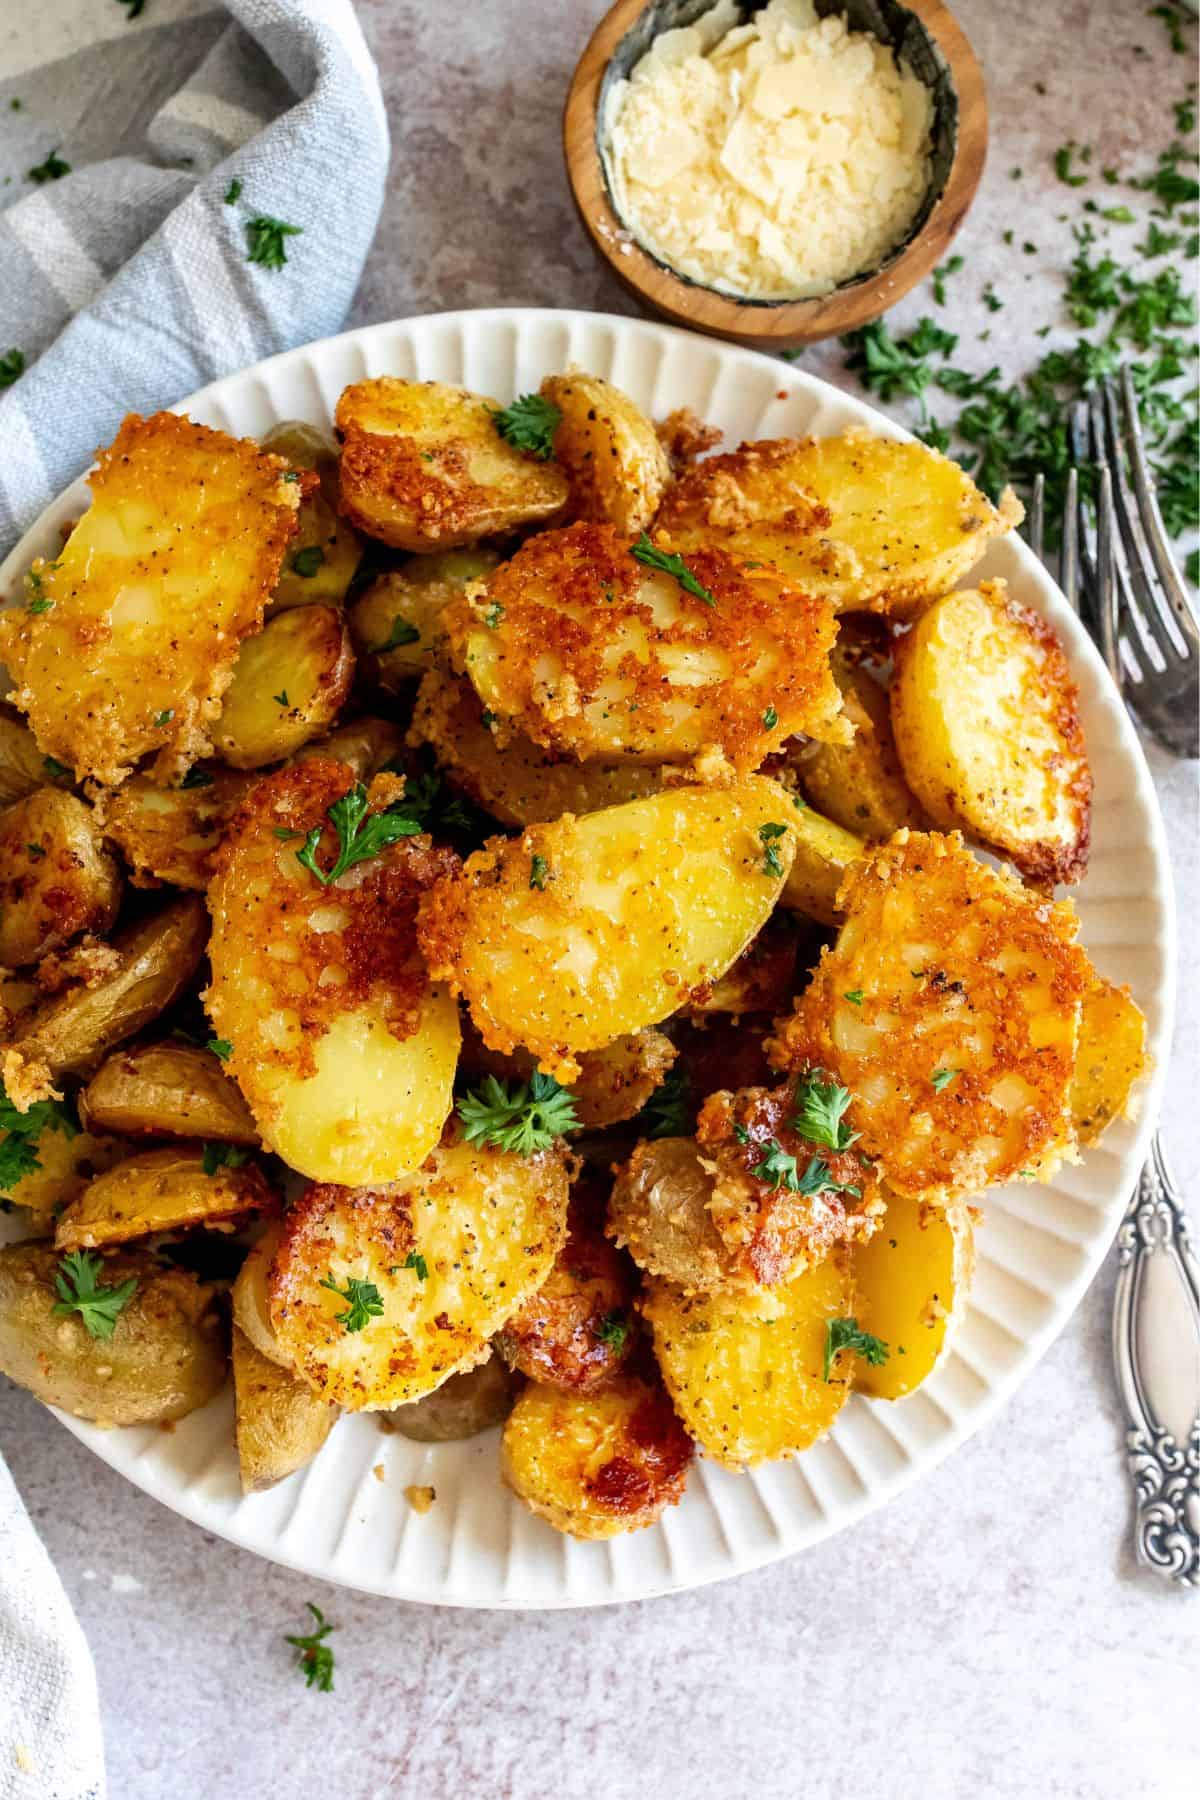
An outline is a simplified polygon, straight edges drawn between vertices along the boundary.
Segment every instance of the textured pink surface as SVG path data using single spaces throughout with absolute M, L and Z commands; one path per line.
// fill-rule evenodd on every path
M 697 1594 L 590 1615 L 471 1615 L 425 1611 L 322 1588 L 205 1537 L 106 1470 L 23 1394 L 0 1390 L 0 1440 L 92 1641 L 106 1705 L 110 1783 L 115 1800 L 274 1794 L 305 1779 L 345 1800 L 393 1796 L 559 1800 L 781 1800 L 846 1792 L 859 1800 L 1182 1800 L 1200 1789 L 1200 1601 L 1134 1569 L 1128 1549 L 1129 1504 L 1108 1362 L 1111 1267 L 1029 1383 L 994 1426 L 872 1521 L 795 1560 Z M 475 5 L 359 0 L 384 79 L 394 135 L 393 173 L 384 220 L 351 323 L 443 308 L 509 302 L 631 310 L 574 224 L 557 137 L 564 84 L 601 6 L 586 0 L 478 0 Z M 1053 177 L 1052 151 L 1070 136 L 1096 143 L 1096 163 L 1139 166 L 1153 159 L 1194 62 L 1171 56 L 1161 24 L 1127 0 L 964 0 L 956 9 L 986 68 L 992 108 L 992 155 L 980 199 L 956 245 L 968 260 L 939 317 L 963 335 L 965 365 L 1023 367 L 1044 350 L 1032 331 L 1050 316 L 1072 245 L 1059 215 L 1077 202 Z M 308 1692 L 292 1669 L 282 1633 L 299 1630 L 310 1597 L 339 1625 L 336 1693 Z M 1180 897 L 1196 893 L 1194 776 L 1152 758 L 1177 846 Z M 1193 1118 L 1198 1057 L 1196 983 L 1185 979 L 1166 1116 Z M 1200 1141 L 1177 1129 L 1169 1140 L 1195 1214 L 1200 1212 Z M 838 379 L 837 348 L 812 353 L 804 366 Z M 991 279 L 1011 304 L 990 316 L 977 297 Z M 934 310 L 927 288 L 904 303 L 901 322 Z M 976 352 L 970 335 L 991 327 L 992 339 Z

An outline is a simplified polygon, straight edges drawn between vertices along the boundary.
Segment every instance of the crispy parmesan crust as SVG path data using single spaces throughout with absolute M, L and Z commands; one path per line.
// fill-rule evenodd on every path
M 552 751 L 600 760 L 694 761 L 715 750 L 739 772 L 749 772 L 794 732 L 840 741 L 850 737 L 829 663 L 836 617 L 829 600 L 796 592 L 771 568 L 746 569 L 719 548 L 698 548 L 687 558 L 691 572 L 712 597 L 713 605 L 685 591 L 673 576 L 647 568 L 631 555 L 632 545 L 608 525 L 580 524 L 535 536 L 481 588 L 451 603 L 443 616 L 451 657 L 502 724 Z
M 855 1096 L 855 1117 L 865 1151 L 876 1157 L 889 1185 L 917 1197 L 963 1196 L 1021 1173 L 1047 1174 L 1075 1149 L 1069 1105 L 1083 995 L 1091 980 L 1088 960 L 1074 943 L 1077 921 L 1069 903 L 1054 904 L 975 860 L 958 836 L 901 832 L 852 867 L 839 896 L 847 917 L 835 946 L 824 951 L 810 986 L 769 1045 L 775 1064 L 798 1072 L 812 1066 L 828 1070 Z
M 55 562 L 34 567 L 47 610 L 0 615 L 0 653 L 20 684 L 9 699 L 27 715 L 41 750 L 73 768 L 77 777 L 116 787 L 142 756 L 154 753 L 154 778 L 170 784 L 211 747 L 211 733 L 242 640 L 259 628 L 297 518 L 300 485 L 283 480 L 288 464 L 257 446 L 165 412 L 145 419 L 129 414 L 90 478 L 93 500 Z
M 568 1236 L 545 1283 L 506 1324 L 497 1341 L 508 1363 L 531 1379 L 564 1389 L 585 1392 L 604 1384 L 621 1367 L 636 1343 L 632 1310 L 635 1285 L 632 1268 L 592 1222 L 591 1210 L 581 1197 L 573 1196 L 568 1222 Z
M 114 792 L 102 791 L 96 798 L 96 814 L 130 866 L 133 886 L 153 889 L 163 883 L 204 892 L 213 873 L 213 857 L 227 827 L 250 788 L 253 778 L 216 765 L 205 772 L 210 778 L 205 785 L 182 788 L 165 788 L 145 776 L 135 775 Z

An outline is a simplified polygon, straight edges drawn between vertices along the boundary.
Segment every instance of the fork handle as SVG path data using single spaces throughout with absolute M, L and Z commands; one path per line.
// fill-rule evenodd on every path
M 1167 1165 L 1157 1130 L 1118 1234 L 1119 1268 L 1114 1302 L 1113 1349 L 1116 1374 L 1127 1417 L 1127 1453 L 1136 1495 L 1135 1540 L 1139 1561 L 1188 1586 L 1200 1588 L 1200 1267 L 1191 1246 L 1188 1220 Z

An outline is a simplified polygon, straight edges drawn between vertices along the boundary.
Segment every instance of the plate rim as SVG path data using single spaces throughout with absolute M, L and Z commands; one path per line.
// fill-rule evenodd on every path
M 249 1553 L 338 1586 L 406 1603 L 485 1611 L 582 1610 L 681 1593 L 732 1578 L 807 1551 L 886 1506 L 995 1420 L 1071 1320 L 1108 1255 L 1158 1115 L 1175 1020 L 1178 961 L 1176 902 L 1166 829 L 1148 763 L 1122 699 L 1098 651 L 1052 578 L 1015 530 L 1005 540 L 1059 632 L 1074 672 L 1083 663 L 1117 724 L 1116 747 L 1132 773 L 1162 912 L 1159 1029 L 1153 1036 L 1154 1064 L 1146 1081 L 1131 1141 L 1112 1178 L 1107 1213 L 1111 1231 L 1100 1235 L 1071 1280 L 1052 1287 L 1053 1314 L 1037 1331 L 1021 1337 L 1021 1354 L 1001 1377 L 988 1376 L 987 1393 L 930 1445 L 913 1451 L 901 1469 L 849 1501 L 840 1501 L 798 1542 L 789 1542 L 787 1528 L 760 1553 L 749 1549 L 730 1555 L 725 1566 L 684 1573 L 638 1583 L 629 1591 L 474 1599 L 347 1571 L 278 1545 L 266 1549 L 232 1519 L 211 1518 L 203 1490 L 189 1486 L 178 1492 L 138 1455 L 110 1456 L 120 1438 L 52 1408 L 46 1409 L 113 1470 L 181 1517 Z M 857 412 L 874 432 L 908 442 L 915 434 L 854 392 L 758 350 L 641 317 L 575 308 L 506 305 L 442 310 L 364 325 L 285 350 L 216 379 L 164 409 L 180 413 L 221 401 L 225 393 L 255 378 L 271 377 L 349 345 L 370 346 L 431 324 L 484 331 L 510 323 L 604 324 L 616 333 L 637 332 L 713 351 L 722 362 L 747 358 L 770 369 L 780 388 Z M 86 471 L 47 503 L 0 565 L 0 600 L 34 553 L 33 543 L 87 496 Z

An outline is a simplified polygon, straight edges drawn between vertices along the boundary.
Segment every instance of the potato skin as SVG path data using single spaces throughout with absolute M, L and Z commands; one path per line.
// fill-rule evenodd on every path
M 889 1345 L 889 1357 L 879 1365 L 839 1353 L 838 1364 L 847 1363 L 854 1390 L 879 1399 L 898 1399 L 918 1388 L 933 1372 L 948 1347 L 967 1302 L 976 1258 L 971 1210 L 960 1200 L 941 1208 L 889 1192 L 886 1219 L 871 1241 L 856 1246 L 852 1256 L 857 1324 Z
M 748 568 L 718 548 L 697 548 L 688 555 L 689 568 L 711 599 L 689 593 L 672 574 L 646 567 L 612 526 L 582 523 L 536 535 L 488 578 L 485 589 L 470 591 L 448 605 L 443 616 L 452 662 L 470 681 L 504 732 L 512 728 L 547 749 L 584 759 L 686 762 L 715 753 L 744 774 L 796 732 L 841 742 L 851 737 L 829 664 L 836 619 L 829 601 L 793 589 L 767 564 Z
M 497 1337 L 497 1345 L 506 1362 L 532 1380 L 563 1389 L 587 1392 L 608 1382 L 627 1359 L 637 1342 L 632 1311 L 635 1283 L 631 1267 L 612 1244 L 606 1242 L 584 1198 L 572 1198 L 566 1239 L 545 1282 L 507 1322 Z
M 464 1440 L 502 1423 L 512 1408 L 519 1380 L 511 1373 L 503 1358 L 492 1352 L 483 1363 L 452 1375 L 430 1394 L 379 1416 L 382 1427 L 418 1442 L 434 1443 Z
M 146 419 L 130 414 L 89 478 L 93 500 L 56 559 L 35 569 L 48 610 L 5 614 L 0 621 L 0 656 L 20 683 L 10 699 L 28 716 L 40 748 L 73 769 L 77 778 L 117 787 L 141 757 L 154 753 L 153 776 L 165 784 L 178 780 L 209 747 L 208 735 L 242 639 L 258 628 L 296 523 L 299 485 L 285 481 L 286 464 L 247 440 L 238 440 L 167 412 Z M 136 618 L 121 610 L 121 593 L 132 588 L 140 594 Z
M 323 887 L 295 855 L 309 830 L 323 828 L 317 857 L 327 869 L 336 848 L 327 810 L 353 786 L 351 769 L 315 758 L 264 778 L 252 790 L 221 846 L 208 899 L 213 917 L 212 982 L 205 999 L 216 1034 L 233 1044 L 226 1068 L 240 1086 L 266 1144 L 303 1175 L 347 1184 L 392 1180 L 420 1163 L 437 1142 L 448 1113 L 459 1042 L 458 1012 L 446 992 L 432 988 L 417 946 L 414 927 L 419 893 L 458 867 L 455 855 L 423 836 L 403 840 L 350 870 L 334 887 Z
M 236 1444 L 243 1492 L 248 1494 L 266 1490 L 305 1466 L 321 1449 L 338 1418 L 340 1410 L 315 1396 L 307 1384 L 263 1355 L 235 1324 L 232 1330 L 231 1357 L 234 1383 Z
M 439 883 L 421 904 L 418 934 L 432 973 L 466 996 L 475 1023 L 488 1047 L 507 1052 L 522 1043 L 556 1078 L 569 1084 L 579 1075 L 578 1055 L 663 1019 L 722 974 L 764 923 L 783 883 L 793 854 L 788 829 L 775 838 L 778 874 L 768 868 L 760 828 L 787 819 L 787 797 L 772 783 L 753 777 L 724 789 L 685 787 L 577 819 L 528 828 L 519 840 L 493 839 L 452 878 Z M 544 864 L 544 889 L 533 885 L 537 856 Z
M 788 878 L 780 898 L 780 905 L 826 925 L 838 925 L 843 915 L 838 897 L 846 875 L 867 849 L 865 841 L 806 806 L 793 809 L 789 821 L 793 828 L 794 854 Z
M 100 1064 L 107 1052 L 151 1022 L 183 992 L 197 970 L 208 936 L 208 919 L 202 902 L 196 895 L 177 900 L 118 934 L 113 941 L 121 959 L 114 971 L 92 987 L 76 986 L 41 1004 L 21 1020 L 22 1036 L 15 1047 L 24 1055 L 45 1063 L 53 1078 L 65 1074 L 88 1075 Z
M 1026 879 L 1047 886 L 1078 881 L 1087 869 L 1092 781 L 1079 710 L 1078 691 L 1053 628 L 1035 612 L 1014 603 L 1002 582 L 984 582 L 975 590 L 948 594 L 929 608 L 898 646 L 890 701 L 897 746 L 907 779 L 936 825 L 959 830 L 1008 858 Z
M 710 1209 L 715 1177 L 705 1166 L 694 1138 L 666 1137 L 639 1143 L 628 1161 L 619 1168 L 609 1203 L 607 1231 L 615 1243 L 627 1250 L 645 1273 L 662 1278 L 689 1293 L 736 1285 L 737 1275 L 733 1255 L 714 1225 Z
M 233 1323 L 262 1356 L 284 1368 L 292 1369 L 291 1360 L 280 1345 L 271 1322 L 267 1284 L 271 1265 L 282 1235 L 282 1219 L 273 1217 L 267 1219 L 260 1234 L 250 1249 L 234 1281 L 231 1294 Z
M 1070 1105 L 1077 1137 L 1082 1146 L 1097 1142 L 1114 1118 L 1134 1116 L 1133 1091 L 1150 1066 L 1145 1044 L 1146 1020 L 1127 990 L 1098 977 L 1093 970 L 1092 980 L 1083 998 L 1077 1054 L 1070 1092 Z
M 433 1391 L 449 1376 L 483 1361 L 494 1333 L 546 1277 L 565 1235 L 568 1171 L 562 1154 L 548 1152 L 529 1158 L 450 1141 L 429 1155 L 418 1172 L 385 1188 L 310 1187 L 289 1209 L 267 1279 L 270 1319 L 282 1352 L 319 1393 L 351 1410 L 389 1409 Z M 374 1282 L 385 1309 L 352 1334 L 337 1321 L 347 1302 L 323 1284 L 330 1278 L 345 1290 L 348 1274 Z
M 824 1069 L 853 1093 L 863 1150 L 876 1157 L 888 1186 L 926 1200 L 968 1195 L 1029 1169 L 1047 1174 L 1075 1149 L 1068 1098 L 1075 1065 L 1081 1003 L 1091 968 L 1074 941 L 1078 921 L 1069 903 L 1052 904 L 973 858 L 959 837 L 901 831 L 854 866 L 840 893 L 847 918 L 835 945 L 825 950 L 809 987 L 771 1041 L 772 1060 L 789 1070 Z
M 106 934 L 117 916 L 122 891 L 118 865 L 106 850 L 91 809 L 77 796 L 53 787 L 42 787 L 0 812 L 0 963 L 10 967 L 28 966 L 84 933 Z
M 61 1253 L 37 1240 L 0 1249 L 0 1371 L 47 1404 L 106 1427 L 159 1423 L 180 1419 L 205 1404 L 219 1391 L 227 1375 L 227 1332 L 214 1289 L 178 1268 L 162 1268 L 148 1252 L 124 1251 L 105 1257 L 101 1283 L 112 1287 L 135 1275 L 139 1286 L 118 1316 L 111 1339 L 93 1339 L 77 1316 L 54 1315 L 53 1307 L 58 1297 L 53 1284 Z
M 565 375 L 550 375 L 541 382 L 540 394 L 562 412 L 554 439 L 554 457 L 566 475 L 570 489 L 569 509 L 572 519 L 610 523 L 622 536 L 635 537 L 649 527 L 672 476 L 671 463 L 652 423 L 625 393 L 601 378 L 573 370 Z
M 350 692 L 356 666 L 348 630 L 340 612 L 334 607 L 316 604 L 288 609 L 243 643 L 213 736 L 218 754 L 236 770 L 257 769 L 287 757 L 332 726 Z
M 812 743 L 800 749 L 793 762 L 805 797 L 818 812 L 854 835 L 871 840 L 885 839 L 902 827 L 921 828 L 929 822 L 906 782 L 896 750 L 887 693 L 869 673 L 839 648 L 832 658 L 833 673 L 843 697 L 843 709 L 854 730 L 853 742 L 843 745 Z
M 481 546 L 415 557 L 401 569 L 384 572 L 365 589 L 348 614 L 354 644 L 364 676 L 390 694 L 403 691 L 406 684 L 447 660 L 441 618 L 446 606 L 471 583 L 485 577 L 501 560 L 499 553 Z M 396 637 L 404 638 L 414 631 L 417 635 L 386 650 L 380 648 Z
M 45 785 L 49 778 L 44 756 L 27 724 L 0 706 L 0 807 L 8 807 Z
M 501 438 L 493 418 L 499 404 L 455 386 L 383 377 L 356 383 L 342 391 L 334 418 L 343 446 L 340 468 L 340 512 L 363 532 L 403 550 L 433 552 L 471 544 L 480 538 L 544 521 L 561 511 L 567 499 L 567 480 L 554 463 L 542 463 L 515 450 Z
M 260 1140 L 251 1115 L 237 1087 L 225 1073 L 221 1062 L 211 1051 L 167 1040 L 117 1052 L 103 1063 L 79 1097 L 80 1120 L 88 1129 L 121 1133 L 128 1137 L 151 1136 L 213 1140 L 256 1147 Z
M 105 1247 L 157 1233 L 199 1225 L 216 1225 L 275 1209 L 278 1199 L 259 1169 L 251 1163 L 240 1167 L 219 1166 L 211 1176 L 204 1171 L 202 1151 L 172 1147 L 135 1153 L 94 1178 L 68 1206 L 58 1221 L 54 1242 L 61 1251 Z
M 591 1392 L 567 1391 L 531 1382 L 519 1397 L 506 1423 L 502 1443 L 502 1473 L 507 1483 L 533 1512 L 564 1534 L 583 1539 L 605 1539 L 655 1524 L 666 1507 L 682 1499 L 694 1448 L 657 1379 L 624 1370 L 607 1385 Z

